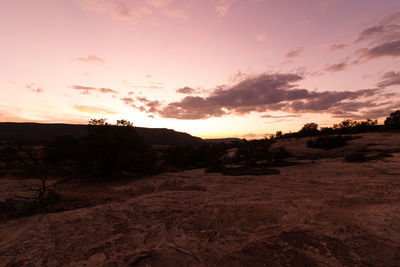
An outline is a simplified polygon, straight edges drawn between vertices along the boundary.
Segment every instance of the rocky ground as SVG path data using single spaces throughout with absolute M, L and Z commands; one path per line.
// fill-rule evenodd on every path
M 73 207 L 67 211 L 37 214 L 32 216 L 0 221 L 0 266 L 269 266 L 400 266 L 400 134 L 372 133 L 350 141 L 348 146 L 329 151 L 307 148 L 304 139 L 280 142 L 276 146 L 285 146 L 292 154 L 297 165 L 279 167 L 280 174 L 259 176 L 226 176 L 216 173 L 204 173 L 203 169 L 163 174 L 131 181 L 122 181 L 111 183 L 83 184 L 72 181 L 57 188 L 63 199 Z M 350 163 L 343 160 L 347 154 L 362 149 L 371 156 L 386 153 L 393 157 L 379 157 L 367 162 Z M 10 193 L 20 190 L 20 185 L 14 178 L 0 178 L 0 202 L 8 197 Z

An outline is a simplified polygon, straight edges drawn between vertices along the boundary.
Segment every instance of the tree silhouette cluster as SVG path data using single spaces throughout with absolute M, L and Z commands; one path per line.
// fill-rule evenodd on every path
M 103 119 L 98 120 L 90 120 L 88 127 L 88 134 L 81 138 L 63 137 L 59 138 L 54 142 L 48 145 L 46 156 L 48 163 L 63 166 L 70 166 L 75 170 L 82 173 L 91 173 L 91 174 L 108 176 L 122 171 L 131 172 L 136 174 L 147 173 L 154 167 L 155 163 L 154 154 L 149 145 L 146 144 L 136 131 L 131 122 L 123 120 L 116 121 L 116 124 L 109 124 Z

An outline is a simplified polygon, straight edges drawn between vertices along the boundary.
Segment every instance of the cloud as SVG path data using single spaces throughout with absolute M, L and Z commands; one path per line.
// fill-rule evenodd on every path
M 266 40 L 266 36 L 263 34 L 260 33 L 256 35 L 256 40 L 260 42 L 265 42 Z
M 230 9 L 232 4 L 232 0 L 218 0 L 218 1 L 215 8 L 217 13 L 222 17 L 228 14 L 229 10 Z
M 183 119 L 188 120 L 205 119 L 213 117 L 219 117 L 230 114 L 243 115 L 251 112 L 282 111 L 295 113 L 295 115 L 304 112 L 316 113 L 333 111 L 342 109 L 347 110 L 353 110 L 355 106 L 358 109 L 375 106 L 375 102 L 362 102 L 363 98 L 373 97 L 379 93 L 379 89 L 367 89 L 355 91 L 329 91 L 317 92 L 299 88 L 297 83 L 304 79 L 301 75 L 288 73 L 290 74 L 263 74 L 256 76 L 250 77 L 232 86 L 218 87 L 206 97 L 194 96 L 186 96 L 180 101 L 170 103 L 162 107 L 158 107 L 157 113 L 161 116 L 167 118 Z M 268 115 L 263 115 L 264 118 L 273 117 Z
M 82 6 L 87 9 L 110 14 L 115 18 L 136 23 L 143 17 L 152 15 L 156 13 L 166 15 L 164 16 L 180 19 L 185 19 L 189 17 L 185 10 L 170 7 L 174 0 L 139 0 L 135 1 L 121 0 L 75 0 Z
M 384 27 L 382 26 L 373 26 L 364 30 L 359 34 L 357 39 L 355 41 L 356 43 L 359 42 L 368 40 L 378 36 L 384 33 Z
M 292 58 L 300 56 L 300 54 L 304 51 L 305 47 L 303 46 L 304 47 L 300 47 L 290 51 L 287 53 L 286 53 L 285 57 L 288 58 Z
M 378 87 L 385 88 L 389 86 L 396 85 L 400 85 L 400 72 L 396 72 L 392 71 L 390 72 L 386 72 L 382 77 L 382 81 L 377 84 Z
M 356 51 L 355 55 L 359 57 L 354 63 L 364 63 L 369 60 L 381 57 L 396 57 L 400 56 L 400 12 L 388 14 L 381 18 L 376 24 L 362 30 L 358 35 L 354 42 L 355 43 L 366 43 L 371 46 L 369 47 L 360 48 Z
M 131 106 L 143 112 L 150 113 L 156 113 L 158 112 L 158 108 L 162 105 L 161 104 L 159 101 L 155 100 L 154 101 L 150 100 L 145 97 L 136 97 L 136 100 L 141 103 L 142 103 L 142 106 L 132 105 Z M 124 99 L 122 99 L 120 100 L 123 100 L 125 104 L 131 104 L 134 100 L 130 98 L 126 98 L 125 97 L 125 102 Z M 126 101 L 126 99 L 130 100 L 128 101 Z
M 360 56 L 369 59 L 373 59 L 373 58 L 389 56 L 390 57 L 396 57 L 400 56 L 400 39 L 398 40 L 384 43 L 376 46 L 372 48 L 363 48 L 359 49 L 356 53 Z
M 125 104 L 127 105 L 132 104 L 136 101 L 135 100 L 129 97 L 123 97 L 125 98 L 121 98 L 121 99 L 124 103 Z
M 328 48 L 328 50 L 333 51 L 342 49 L 346 47 L 347 47 L 347 45 L 342 43 L 336 44 L 338 43 L 335 43 L 331 44 Z
M 195 93 L 196 90 L 192 88 L 188 87 L 184 87 L 184 88 L 177 89 L 176 91 L 177 93 L 186 94 L 191 94 Z
M 87 94 L 87 95 L 94 91 L 101 93 L 106 93 L 104 94 L 111 93 L 118 94 L 118 92 L 112 89 L 106 88 L 100 88 L 90 87 L 78 85 L 74 85 L 69 87 L 72 88 L 72 89 L 81 91 L 82 94 Z
M 325 69 L 326 71 L 335 72 L 341 71 L 347 69 L 348 65 L 346 62 L 341 62 L 343 63 L 333 64 L 329 66 Z
M 188 19 L 189 17 L 188 13 L 185 11 L 181 9 L 173 8 L 175 9 L 166 9 L 161 12 L 166 16 L 178 19 Z
M 375 25 L 369 27 L 361 31 L 354 42 L 356 43 L 363 42 L 377 43 L 388 42 L 400 39 L 400 13 L 392 13 L 385 16 Z
M 119 113 L 103 108 L 96 107 L 90 106 L 80 105 L 76 105 L 75 104 L 74 109 L 82 113 L 94 114 L 105 115 L 115 115 Z
M 102 12 L 108 12 L 114 17 L 118 19 L 130 21 L 135 22 L 143 16 L 152 13 L 152 10 L 148 7 L 150 7 L 147 3 L 135 4 L 136 5 L 129 4 L 125 1 L 109 0 L 77 0 L 80 4 L 86 8 L 97 11 Z
M 75 58 L 75 60 L 84 62 L 93 63 L 104 63 L 104 59 L 101 58 L 94 55 L 90 55 L 86 57 L 81 57 Z
M 138 88 L 155 89 L 162 89 L 163 87 L 163 83 L 159 82 L 152 81 L 148 82 L 150 83 L 149 85 L 141 84 L 132 84 L 129 82 L 125 80 L 122 80 L 123 83 L 132 88 Z M 147 74 L 146 78 L 148 76 Z
M 300 114 L 296 114 L 280 115 L 273 115 L 265 114 L 260 117 L 265 118 L 271 118 L 275 119 L 288 118 L 292 118 L 301 117 L 301 115 Z
M 359 112 L 343 111 L 338 110 L 337 112 L 333 112 L 333 117 L 338 118 L 345 118 L 357 120 L 368 119 L 368 118 L 373 119 L 384 117 L 386 117 L 391 113 L 398 109 L 400 105 L 400 103 L 384 103 L 384 105 L 376 105 L 373 107 Z
M 26 84 L 25 87 L 31 91 L 35 93 L 41 93 L 45 90 L 43 88 L 38 86 L 34 83 L 28 83 L 30 84 Z
M 146 0 L 147 3 L 152 6 L 157 7 L 162 7 L 167 6 L 174 1 L 172 0 Z

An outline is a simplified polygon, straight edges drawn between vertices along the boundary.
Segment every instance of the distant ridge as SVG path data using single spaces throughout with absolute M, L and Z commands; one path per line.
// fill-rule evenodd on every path
M 217 138 L 215 139 L 202 139 L 206 142 L 211 143 L 229 143 L 237 141 L 241 141 L 243 139 L 237 138 Z
M 41 143 L 53 140 L 59 136 L 66 136 L 81 137 L 87 134 L 86 125 L 72 124 L 66 124 L 56 123 L 52 124 L 38 123 L 24 123 L 4 122 L 0 122 L 0 141 L 26 142 L 33 143 Z M 199 143 L 203 141 L 202 139 L 183 132 L 178 132 L 171 129 L 159 128 L 153 128 L 135 127 L 139 135 L 148 143 L 154 145 L 169 145 L 190 144 Z

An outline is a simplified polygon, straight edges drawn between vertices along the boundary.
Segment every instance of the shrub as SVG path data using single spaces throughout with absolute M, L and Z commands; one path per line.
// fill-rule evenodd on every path
M 225 155 L 227 149 L 229 145 L 222 143 L 216 144 L 204 143 L 200 144 L 170 146 L 165 152 L 163 156 L 163 162 L 164 166 L 170 167 L 185 168 L 200 168 L 213 166 L 213 167 L 217 166 L 221 163 L 223 155 Z
M 328 150 L 333 149 L 339 147 L 345 146 L 347 142 L 347 140 L 350 140 L 354 138 L 352 137 L 344 137 L 340 135 L 336 135 L 338 136 L 326 136 L 318 137 L 318 138 L 314 140 L 310 140 L 307 142 L 307 146 L 313 148 L 318 148 Z
M 236 154 L 236 161 L 245 161 L 248 166 L 252 166 L 256 165 L 256 162 L 264 160 L 273 161 L 273 155 L 270 150 L 271 145 L 275 142 L 273 139 L 262 139 L 260 140 L 255 140 L 245 141 L 239 144 L 237 153 Z

